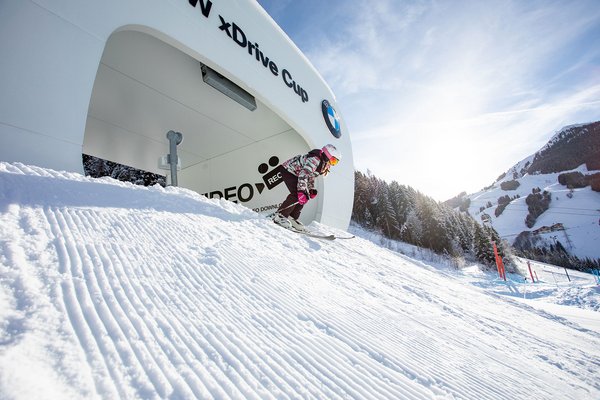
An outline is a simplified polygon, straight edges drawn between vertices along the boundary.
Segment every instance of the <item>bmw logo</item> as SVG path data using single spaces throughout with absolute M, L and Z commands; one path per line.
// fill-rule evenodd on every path
M 340 138 L 341 134 L 340 120 L 335 110 L 327 100 L 322 100 L 322 110 L 323 116 L 327 126 L 334 137 Z

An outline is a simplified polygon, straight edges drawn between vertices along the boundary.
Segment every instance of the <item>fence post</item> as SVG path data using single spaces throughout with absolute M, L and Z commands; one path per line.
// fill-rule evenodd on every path
M 532 271 L 530 261 L 527 261 L 527 263 L 530 275 L 533 283 L 535 283 L 535 281 Z
M 497 247 L 495 242 L 492 242 L 496 262 L 499 275 L 505 281 L 506 281 L 506 277 L 503 263 L 501 258 L 498 253 Z

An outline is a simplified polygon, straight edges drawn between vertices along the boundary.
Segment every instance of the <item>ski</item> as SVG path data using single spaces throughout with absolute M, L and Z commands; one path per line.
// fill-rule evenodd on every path
M 356 237 L 353 235 L 351 236 L 345 237 L 335 236 L 336 239 L 345 240 L 349 239 L 353 239 Z
M 290 226 L 290 227 L 283 226 L 276 223 L 274 223 L 284 229 L 300 234 L 310 237 L 319 239 L 328 240 L 332 241 L 338 239 L 352 239 L 356 236 L 353 235 L 348 237 L 342 236 L 337 236 L 333 234 L 321 234 L 317 233 L 307 230 L 297 230 Z M 275 214 L 274 212 L 266 217 L 272 220 L 272 219 Z
M 334 234 L 325 235 L 321 234 L 318 234 L 311 232 L 295 231 L 294 229 L 295 232 L 309 236 L 315 238 L 317 238 L 329 240 L 334 240 L 341 239 L 339 240 L 348 239 L 352 239 L 356 236 L 343 237 L 334 235 Z
M 291 228 L 281 227 L 283 228 L 296 233 L 304 235 L 310 237 L 319 239 L 330 240 L 332 241 L 338 239 L 352 239 L 356 236 L 344 237 L 337 236 L 333 234 L 321 234 L 309 231 L 302 231 Z
M 304 235 L 310 237 L 320 239 L 329 240 L 334 241 L 337 237 L 334 235 L 324 235 L 315 233 L 308 231 L 302 231 L 296 230 L 292 228 L 293 229 L 289 229 L 290 231 Z

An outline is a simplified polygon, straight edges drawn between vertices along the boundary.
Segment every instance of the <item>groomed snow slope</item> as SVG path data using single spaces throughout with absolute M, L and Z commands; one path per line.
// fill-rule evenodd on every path
M 92 180 L 78 175 L 0 162 L 0 399 L 162 398 L 271 399 L 301 398 L 342 399 L 600 399 L 600 338 L 599 333 L 515 299 L 502 296 L 362 239 L 322 241 L 287 232 L 249 210 L 229 202 L 208 200 L 187 190 L 137 187 L 111 180 Z

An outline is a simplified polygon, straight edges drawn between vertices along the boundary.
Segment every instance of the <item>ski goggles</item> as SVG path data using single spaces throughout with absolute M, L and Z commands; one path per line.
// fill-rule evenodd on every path
M 334 166 L 340 161 L 337 158 L 332 156 L 329 160 L 329 163 L 333 166 Z

